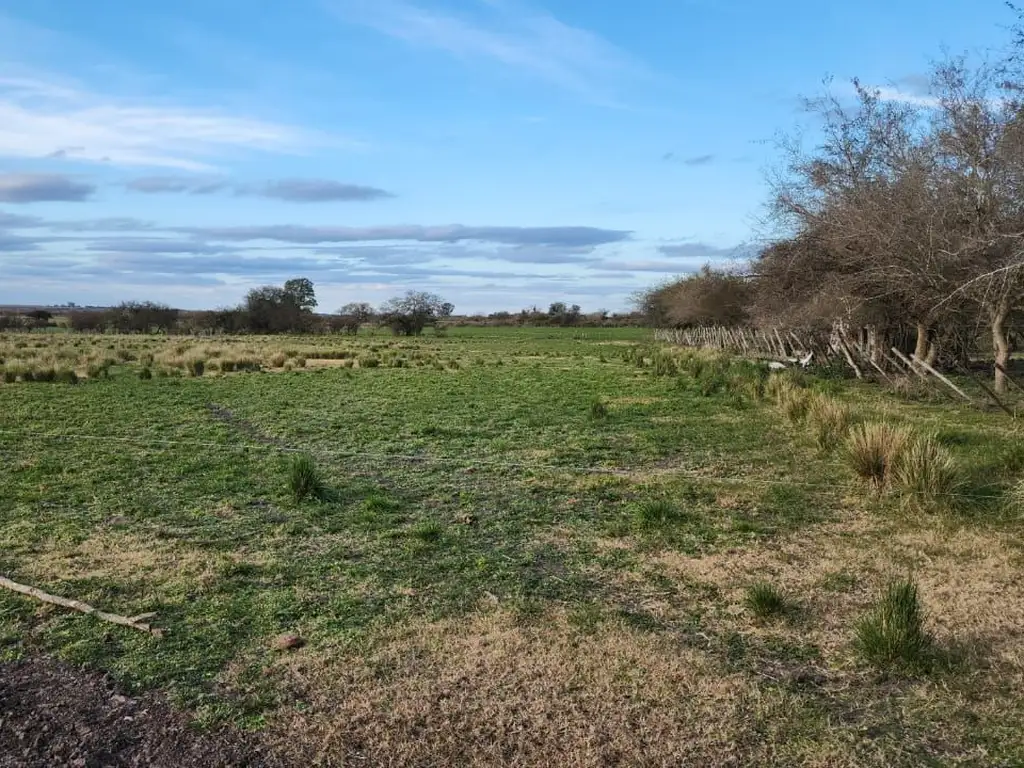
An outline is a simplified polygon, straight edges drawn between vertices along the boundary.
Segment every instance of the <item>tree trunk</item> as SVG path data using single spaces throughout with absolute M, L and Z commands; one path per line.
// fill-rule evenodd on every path
M 925 360 L 928 352 L 929 340 L 928 327 L 923 323 L 917 322 L 917 337 L 914 355 L 917 359 Z
M 1003 371 L 1009 365 L 1010 349 L 1008 335 L 1005 328 L 1005 321 L 1008 311 L 1005 302 L 991 310 L 991 328 L 995 363 L 999 364 L 995 368 L 994 389 L 997 394 L 1004 394 L 1007 389 L 1006 375 Z

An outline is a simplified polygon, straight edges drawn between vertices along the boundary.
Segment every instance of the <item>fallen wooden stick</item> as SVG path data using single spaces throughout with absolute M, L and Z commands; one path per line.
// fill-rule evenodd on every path
M 126 617 L 101 611 L 90 605 L 80 601 L 49 594 L 37 588 L 15 582 L 0 575 L 0 586 L 13 591 L 36 598 L 40 601 L 72 609 L 93 616 L 102 620 L 148 633 L 156 637 L 161 637 L 163 633 L 162 629 L 152 627 L 143 621 L 156 615 L 152 613 L 130 617 Z

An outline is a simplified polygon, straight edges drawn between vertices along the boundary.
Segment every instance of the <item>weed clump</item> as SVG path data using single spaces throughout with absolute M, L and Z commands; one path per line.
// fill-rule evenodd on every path
M 789 609 L 789 602 L 784 592 L 770 582 L 764 581 L 758 581 L 747 587 L 744 599 L 744 606 L 756 617 L 763 620 L 783 615 Z
M 312 457 L 302 454 L 292 458 L 288 468 L 288 475 L 287 482 L 288 488 L 294 500 L 299 503 L 309 499 L 316 500 L 323 500 L 326 495 L 326 488 L 321 475 Z
M 808 421 L 815 443 L 821 451 L 829 451 L 844 441 L 849 433 L 852 421 L 852 413 L 849 406 L 828 397 L 820 396 L 812 400 L 808 412 Z
M 958 466 L 950 453 L 932 436 L 922 436 L 910 442 L 897 458 L 892 467 L 891 479 L 893 487 L 900 495 L 905 506 L 918 511 L 936 511 L 948 506 L 962 486 L 962 477 Z
M 634 508 L 633 513 L 634 522 L 639 529 L 647 530 L 664 527 L 686 521 L 689 517 L 681 508 L 666 499 L 650 499 L 638 503 Z
M 917 585 L 910 579 L 893 581 L 867 614 L 856 625 L 855 648 L 863 660 L 882 671 L 928 671 L 934 658 L 934 640 L 924 627 L 924 612 L 919 597 Z
M 595 399 L 591 404 L 589 409 L 590 417 L 595 420 L 602 420 L 607 418 L 609 414 L 609 410 L 606 404 L 601 399 Z
M 191 358 L 185 363 L 190 376 L 197 378 L 203 376 L 205 371 L 206 365 L 205 361 L 201 358 Z
M 898 426 L 882 422 L 871 422 L 852 428 L 846 446 L 846 457 L 851 467 L 860 478 L 870 482 L 879 489 L 888 483 L 901 455 L 913 438 L 913 432 L 906 426 Z

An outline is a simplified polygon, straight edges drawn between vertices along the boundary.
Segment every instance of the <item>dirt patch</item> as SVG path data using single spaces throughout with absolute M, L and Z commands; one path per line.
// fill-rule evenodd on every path
M 0 663 L 0 768 L 62 768 L 66 767 L 141 768 L 203 768 L 245 766 L 256 768 L 284 765 L 244 733 L 229 730 L 201 733 L 192 726 L 187 716 L 175 710 L 158 695 L 126 696 L 102 675 L 82 671 L 57 661 L 38 657 L 16 662 Z

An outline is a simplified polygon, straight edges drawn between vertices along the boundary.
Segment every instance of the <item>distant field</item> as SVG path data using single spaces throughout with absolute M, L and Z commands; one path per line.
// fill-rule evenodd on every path
M 153 612 L 166 634 L 158 639 L 0 590 L 0 661 L 47 654 L 109 672 L 133 690 L 159 690 L 208 727 L 242 727 L 293 765 L 1017 765 L 1024 764 L 1024 504 L 1022 431 L 1007 415 L 934 400 L 902 398 L 848 382 L 777 379 L 718 358 L 659 347 L 642 330 L 473 328 L 407 340 L 388 336 L 196 339 L 26 334 L 0 336 L 1 370 L 14 372 L 0 383 L 0 575 L 128 616 Z M 853 421 L 908 425 L 952 457 L 957 481 L 924 505 L 911 492 L 876 490 L 856 476 L 837 437 L 813 439 L 822 402 L 848 408 Z M 893 576 L 916 581 L 934 644 L 926 666 L 881 670 L 857 650 L 857 625 Z M 296 501 L 288 486 L 289 466 L 299 454 L 311 457 L 325 485 L 321 500 Z M 303 638 L 303 647 L 280 651 L 274 641 L 287 632 Z M 751 587 L 781 590 L 778 605 Z

